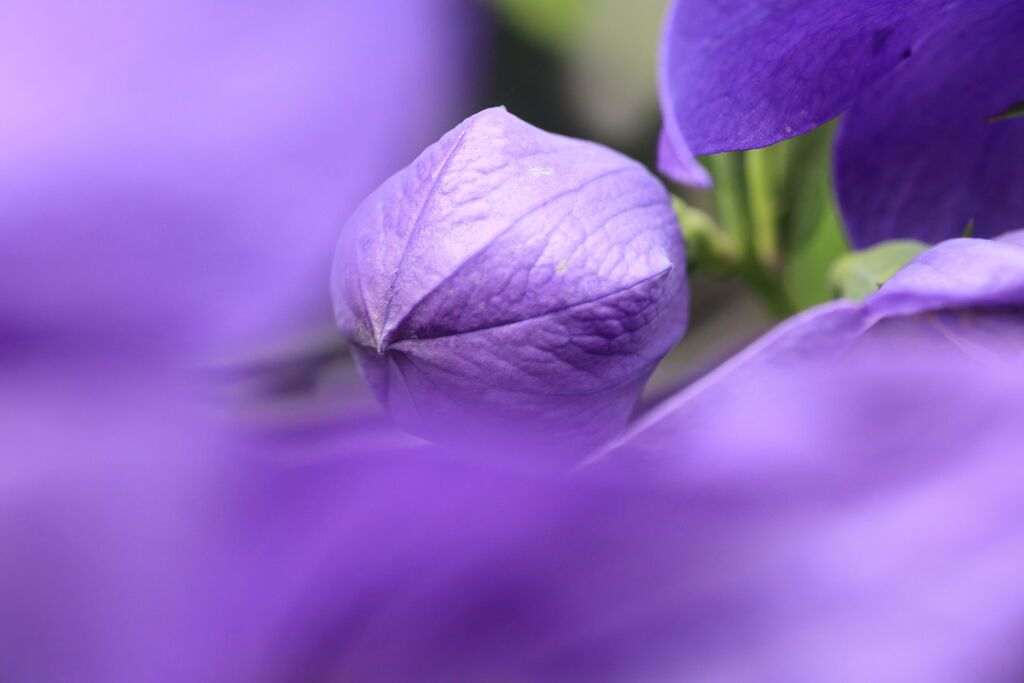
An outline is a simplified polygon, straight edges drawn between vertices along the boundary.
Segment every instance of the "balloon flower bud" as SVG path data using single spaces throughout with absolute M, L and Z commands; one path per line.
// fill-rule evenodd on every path
M 603 146 L 542 131 L 496 107 L 466 119 L 369 195 L 344 226 L 333 266 L 332 291 L 337 321 L 378 398 L 408 430 L 439 441 L 484 434 L 526 439 L 536 446 L 579 451 L 596 445 L 623 429 L 653 368 L 685 332 L 688 303 L 683 242 L 666 190 L 642 165 Z

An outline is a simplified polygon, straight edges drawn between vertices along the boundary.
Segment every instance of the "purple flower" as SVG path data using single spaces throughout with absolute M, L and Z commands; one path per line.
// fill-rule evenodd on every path
M 774 0 L 767 2 L 676 0 L 668 14 L 661 57 L 661 102 L 665 121 L 660 148 L 660 168 L 682 182 L 706 186 L 711 180 L 692 155 L 761 147 L 801 134 L 842 114 L 835 152 L 835 178 L 838 197 L 851 238 L 859 247 L 895 237 L 912 237 L 933 242 L 961 235 L 972 221 L 975 235 L 988 237 L 1024 225 L 1024 119 L 998 116 L 1024 100 L 1024 70 L 1016 68 L 1024 59 L 1024 5 L 1014 0 L 955 1 L 933 0 L 832 2 L 828 0 Z
M 279 343 L 330 325 L 330 301 L 322 283 L 328 279 L 331 249 L 340 220 L 408 154 L 450 125 L 470 72 L 467 13 L 457 0 L 316 0 L 207 3 L 201 0 L 111 0 L 99 8 L 74 3 L 16 0 L 4 3 L 0 25 L 0 91 L 5 104 L 0 119 L 0 291 L 0 327 L 5 337 L 24 337 L 104 352 L 169 353 L 206 362 L 251 346 Z
M 943 242 L 916 257 L 862 304 L 842 299 L 817 306 L 783 323 L 705 377 L 669 399 L 636 422 L 615 446 L 659 456 L 678 452 L 669 446 L 696 428 L 691 416 L 704 414 L 705 406 L 718 406 L 751 391 L 751 384 L 764 374 L 802 366 L 809 361 L 851 363 L 860 358 L 905 353 L 907 357 L 932 353 L 963 355 L 982 365 L 991 365 L 1017 376 L 1024 371 L 1024 230 L 992 240 L 961 238 Z
M 377 396 L 412 430 L 434 435 L 447 424 L 462 430 L 526 430 L 540 442 L 557 435 L 557 448 L 597 443 L 621 429 L 653 367 L 682 335 L 688 315 L 683 241 L 664 188 L 643 166 L 602 146 L 543 132 L 500 109 L 485 110 L 463 122 L 368 197 L 345 226 L 336 253 L 333 288 L 337 320 Z

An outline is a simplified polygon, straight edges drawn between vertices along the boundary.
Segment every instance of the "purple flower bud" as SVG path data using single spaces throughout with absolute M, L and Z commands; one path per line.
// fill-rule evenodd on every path
M 682 335 L 688 318 L 684 247 L 666 190 L 642 165 L 602 146 L 540 131 L 497 107 L 468 118 L 371 194 L 343 228 L 334 265 L 332 290 L 337 320 L 376 395 L 408 429 L 437 439 L 444 425 L 456 424 L 461 431 L 511 429 L 560 448 L 594 445 L 622 429 L 652 368 Z

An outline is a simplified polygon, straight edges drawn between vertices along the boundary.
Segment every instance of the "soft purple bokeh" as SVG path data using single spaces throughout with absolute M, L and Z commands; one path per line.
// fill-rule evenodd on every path
M 142 383 L 137 368 L 128 369 L 116 362 L 67 362 L 46 358 L 5 365 L 0 385 L 5 425 L 0 440 L 0 536 L 4 549 L 0 570 L 0 679 L 45 683 L 126 681 L 204 681 L 211 657 L 217 650 L 206 607 L 217 595 L 210 580 L 216 567 L 211 565 L 224 515 L 224 436 L 201 407 L 194 387 L 177 376 L 150 373 Z
M 218 647 L 205 606 L 211 536 L 221 522 L 227 491 L 205 498 L 226 454 L 245 438 L 233 423 L 266 419 L 215 374 L 197 371 L 266 352 L 267 345 L 303 343 L 330 325 L 329 264 L 337 229 L 362 196 L 462 114 L 477 69 L 475 7 L 458 0 L 263 1 L 113 0 L 86 3 L 16 0 L 0 4 L 0 194 L 0 413 L 0 541 L 5 550 L 0 570 L 0 678 L 29 681 L 187 681 L 231 679 L 203 675 L 207 652 Z
M 293 468 L 279 499 L 256 503 L 266 521 L 252 530 L 254 576 L 291 594 L 291 607 L 276 607 L 292 617 L 262 637 L 283 647 L 282 679 L 397 681 L 529 680 L 550 681 L 720 680 L 725 681 L 1010 680 L 1024 599 L 1015 578 L 1024 567 L 1024 537 L 1017 528 L 1024 482 L 1017 466 L 1022 428 L 1013 408 L 1024 397 L 1019 384 L 943 356 L 896 356 L 843 370 L 806 365 L 796 371 L 760 376 L 744 396 L 708 408 L 689 434 L 675 443 L 675 467 L 640 474 L 628 466 L 609 472 L 590 467 L 567 479 L 532 478 L 424 453 L 324 463 L 306 472 Z
M 768 2 L 676 0 L 668 11 L 662 45 L 660 97 L 665 122 L 659 152 L 661 170 L 681 182 L 707 186 L 711 181 L 693 155 L 762 147 L 805 132 L 843 114 L 835 155 L 837 193 L 850 237 L 858 247 L 901 236 L 933 241 L 959 236 L 972 220 L 975 235 L 989 237 L 1024 224 L 1023 162 L 1024 120 L 993 118 L 1024 99 L 1024 71 L 1015 67 L 1024 57 L 1024 6 L 1015 0 L 954 1 L 934 0 L 832 2 L 828 0 L 772 0 Z
M 685 582 L 693 591 L 692 609 L 704 611 L 675 642 L 689 653 L 677 673 L 677 680 L 812 682 L 817 681 L 1017 681 L 1024 665 L 1013 642 L 1020 638 L 1024 597 L 1017 580 L 1024 558 L 1024 539 L 1015 521 L 1020 516 L 1020 421 L 1012 416 L 1020 407 L 1020 379 L 993 367 L 979 367 L 963 356 L 895 344 L 884 355 L 849 357 L 843 366 L 817 366 L 812 362 L 783 368 L 762 366 L 742 383 L 725 383 L 712 400 L 693 402 L 665 419 L 676 421 L 675 437 L 651 451 L 650 432 L 623 441 L 618 457 L 602 461 L 631 469 L 639 464 L 660 481 L 677 481 L 705 506 L 692 515 L 707 524 L 705 542 L 688 547 L 692 563 Z
M 69 409 L 63 384 L 28 396 L 18 387 L 22 436 L 36 447 L 31 457 L 6 458 L 3 526 L 11 545 L 0 578 L 5 617 L 0 633 L 0 670 L 15 681 L 365 681 L 369 683 L 486 680 L 630 682 L 638 680 L 805 681 L 1012 681 L 1022 665 L 1017 656 L 1023 605 L 1024 538 L 1017 523 L 1022 511 L 1020 382 L 992 368 L 972 365 L 961 355 L 897 351 L 842 368 L 806 364 L 781 371 L 770 367 L 737 390 L 678 417 L 689 423 L 658 462 L 622 460 L 556 477 L 495 467 L 492 457 L 467 459 L 434 449 L 338 449 L 328 457 L 309 440 L 230 430 L 222 421 L 191 409 L 169 413 L 149 395 L 118 392 L 123 401 L 74 410 L 79 429 L 56 434 L 37 416 Z M 93 446 L 88 458 L 68 459 L 84 438 Z M 496 440 L 487 456 L 510 447 Z
M 546 133 L 497 108 L 468 118 L 369 196 L 346 224 L 338 245 L 333 288 L 338 322 L 378 397 L 412 430 L 436 435 L 439 426 L 458 424 L 462 430 L 499 428 L 522 433 L 530 431 L 556 448 L 596 444 L 622 428 L 655 364 L 681 337 L 687 320 L 687 293 L 683 241 L 665 189 L 642 165 L 600 145 Z
M 97 4 L 15 0 L 0 7 L 0 148 L 0 326 L 5 336 L 37 341 L 46 337 L 99 350 L 170 353 L 193 362 L 296 338 L 330 324 L 330 305 L 325 283 L 336 232 L 357 201 L 432 137 L 458 120 L 473 69 L 471 7 L 457 0 L 411 0 L 207 2 L 199 0 L 106 0 Z

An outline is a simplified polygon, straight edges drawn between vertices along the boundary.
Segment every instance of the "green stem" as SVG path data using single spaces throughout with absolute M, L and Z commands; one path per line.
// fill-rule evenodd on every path
M 746 207 L 742 165 L 742 158 L 739 153 L 732 152 L 710 156 L 709 160 L 715 180 L 715 191 L 714 196 L 720 224 L 738 245 L 746 245 L 749 223 Z
M 754 257 L 768 273 L 777 273 L 780 266 L 779 243 L 779 234 L 777 222 L 776 197 L 772 159 L 768 149 L 756 149 L 746 152 L 745 159 L 746 182 L 752 220 L 752 241 Z
M 772 177 L 769 154 L 757 149 L 758 154 L 753 155 L 753 168 L 748 170 L 745 166 L 751 153 L 732 152 L 710 156 L 709 161 L 715 180 L 715 201 L 720 224 L 738 250 L 737 272 L 758 295 L 774 315 L 783 318 L 792 312 L 793 307 L 786 294 L 778 270 L 778 242 L 775 225 L 774 196 L 770 181 Z M 752 225 L 751 217 L 756 218 Z

